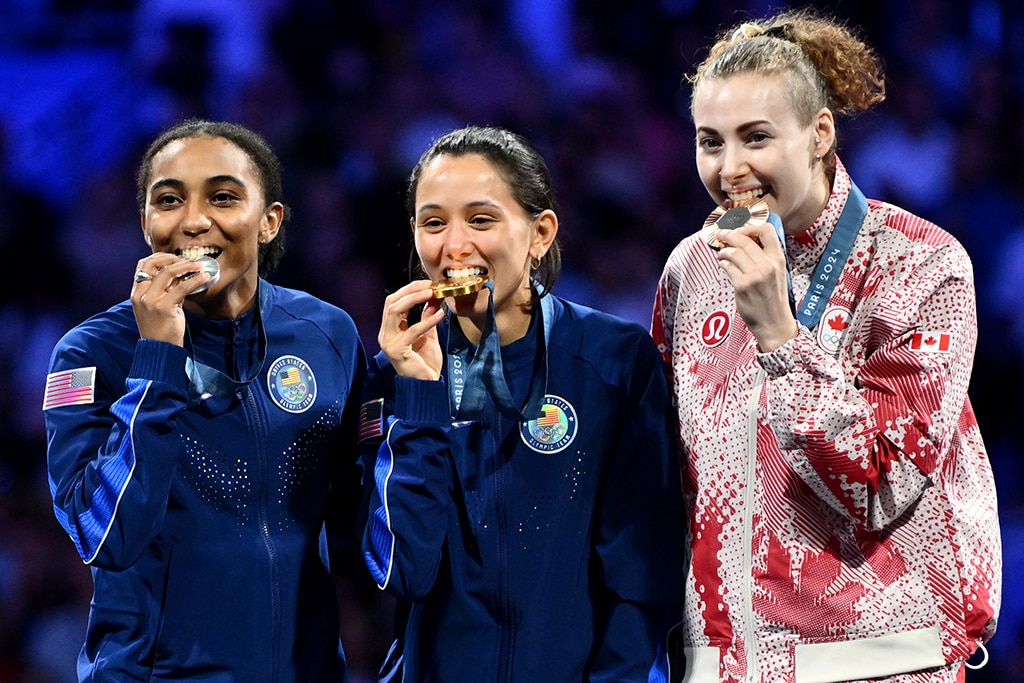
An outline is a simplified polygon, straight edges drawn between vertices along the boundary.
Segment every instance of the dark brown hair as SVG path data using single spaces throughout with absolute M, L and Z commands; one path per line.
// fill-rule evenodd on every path
M 137 174 L 137 202 L 140 211 L 144 211 L 154 157 L 166 146 L 176 140 L 206 137 L 226 139 L 241 149 L 248 157 L 260 182 L 264 197 L 264 208 L 278 201 L 284 206 L 284 213 L 276 237 L 267 243 L 259 245 L 258 258 L 258 270 L 260 277 L 265 277 L 275 270 L 285 250 L 285 226 L 292 212 L 283 200 L 281 166 L 276 154 L 262 136 L 246 127 L 230 122 L 210 121 L 199 119 L 189 119 L 166 130 L 151 143 L 142 157 Z
M 415 213 L 415 196 L 423 168 L 432 160 L 443 155 L 456 156 L 479 155 L 495 166 L 508 185 L 514 199 L 534 219 L 546 210 L 555 210 L 556 204 L 549 171 L 543 157 L 521 136 L 502 128 L 470 126 L 449 132 L 435 141 L 421 156 L 409 177 L 406 195 L 406 208 L 411 218 Z M 542 295 L 550 291 L 561 269 L 561 253 L 556 239 L 541 259 L 540 267 L 536 269 L 535 276 L 542 288 Z

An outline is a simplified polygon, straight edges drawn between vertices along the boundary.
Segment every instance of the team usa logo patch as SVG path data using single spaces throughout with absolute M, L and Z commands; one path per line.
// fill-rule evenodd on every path
M 561 397 L 553 395 L 545 395 L 541 409 L 542 415 L 537 419 L 520 423 L 520 435 L 524 443 L 531 449 L 537 452 L 546 454 L 559 452 L 567 448 L 574 440 L 578 427 L 577 415 L 572 405 Z
M 714 347 L 720 345 L 728 337 L 731 327 L 731 315 L 726 312 L 721 310 L 717 310 L 712 312 L 706 316 L 701 326 L 701 339 L 707 347 Z
M 841 307 L 834 307 L 826 310 L 817 327 L 817 341 L 820 347 L 827 352 L 834 354 L 838 352 L 845 332 L 850 323 L 851 311 Z
M 280 357 L 271 364 L 267 377 L 268 387 L 272 399 L 277 406 L 290 413 L 301 413 L 310 408 L 316 399 L 316 382 L 314 374 L 306 362 L 296 356 L 286 355 Z

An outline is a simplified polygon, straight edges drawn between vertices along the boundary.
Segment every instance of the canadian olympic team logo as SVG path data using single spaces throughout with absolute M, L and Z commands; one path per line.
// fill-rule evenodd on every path
M 834 354 L 838 352 L 845 332 L 850 323 L 851 313 L 848 309 L 840 307 L 834 307 L 826 310 L 817 327 L 817 340 L 820 347 L 827 352 Z
M 286 355 L 280 357 L 271 364 L 267 377 L 268 387 L 272 399 L 276 405 L 287 412 L 300 413 L 310 408 L 315 400 L 316 396 L 316 382 L 314 374 L 306 362 L 296 356 Z
M 565 449 L 574 441 L 578 427 L 578 420 L 574 409 L 568 401 L 555 395 L 545 395 L 540 418 L 520 423 L 520 435 L 524 443 L 533 450 L 540 453 L 556 453 Z
M 731 327 L 731 316 L 723 310 L 714 311 L 707 315 L 701 326 L 701 339 L 706 346 L 711 347 L 715 347 L 725 341 L 729 334 Z

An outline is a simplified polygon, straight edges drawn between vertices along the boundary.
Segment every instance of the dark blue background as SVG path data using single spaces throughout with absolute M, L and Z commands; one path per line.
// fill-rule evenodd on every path
M 46 477 L 41 398 L 49 351 L 60 334 L 88 315 L 127 297 L 136 260 L 145 254 L 134 195 L 134 169 L 145 144 L 165 127 L 191 114 L 237 120 L 262 132 L 283 158 L 288 201 L 296 211 L 278 283 L 304 288 L 351 311 L 372 354 L 384 295 L 407 280 L 409 229 L 403 206 L 404 176 L 433 135 L 466 123 L 505 125 L 530 137 L 549 160 L 558 190 L 566 271 L 556 290 L 569 297 L 649 324 L 655 282 L 673 244 L 699 227 L 713 206 L 696 176 L 685 80 L 713 35 L 747 13 L 766 14 L 770 3 L 703 0 L 586 1 L 512 0 L 498 2 L 383 0 L 338 3 L 325 0 L 257 0 L 229 3 L 200 0 L 0 0 L 0 374 L 7 388 L 0 392 L 0 682 L 71 682 L 91 588 L 89 574 L 53 517 Z M 853 0 L 818 5 L 857 26 L 886 62 L 890 98 L 873 113 L 839 124 L 839 154 L 866 195 L 894 201 L 954 232 L 973 256 L 979 293 L 980 339 L 971 393 L 996 471 L 1003 531 L 1006 587 L 1000 631 L 990 646 L 993 662 L 968 681 L 1023 681 L 1019 561 L 1024 553 L 1020 477 L 1024 330 L 1024 69 L 1024 10 L 1016 0 Z M 367 680 L 388 639 L 389 606 L 356 577 L 343 591 L 344 638 L 358 680 Z

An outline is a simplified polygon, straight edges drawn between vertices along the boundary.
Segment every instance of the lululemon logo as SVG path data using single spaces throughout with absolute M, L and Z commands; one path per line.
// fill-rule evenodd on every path
M 731 326 L 731 319 L 730 315 L 723 311 L 714 311 L 707 316 L 701 326 L 701 338 L 704 344 L 709 347 L 715 347 L 725 341 L 729 334 Z

